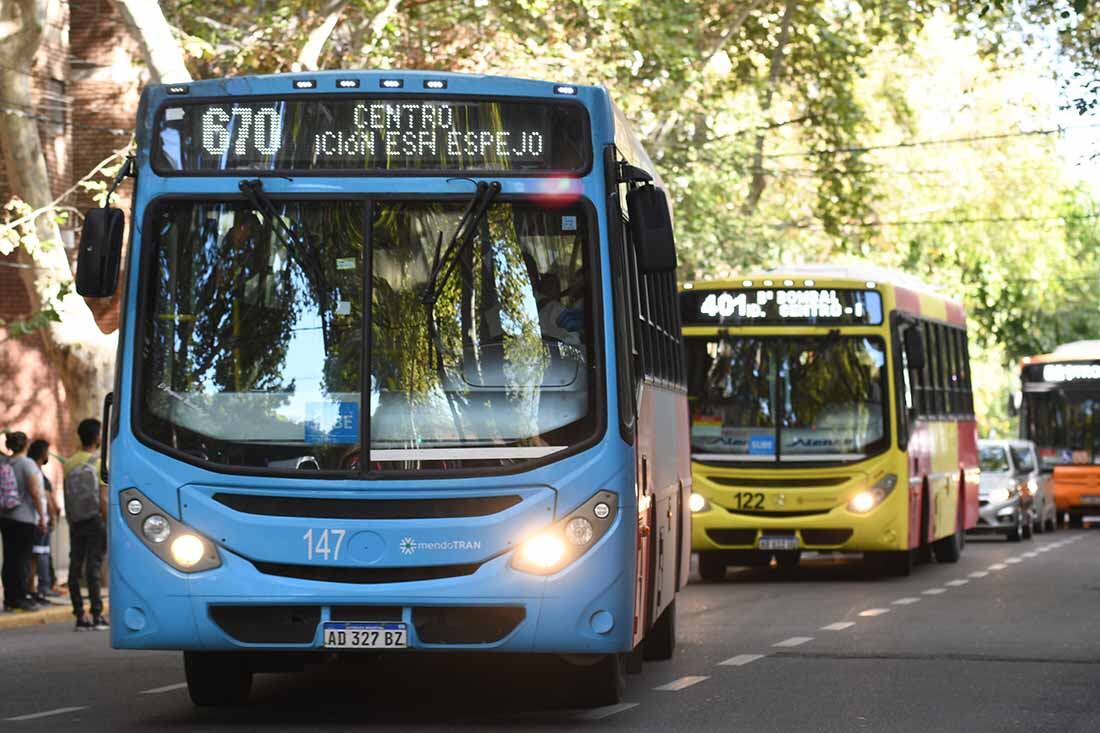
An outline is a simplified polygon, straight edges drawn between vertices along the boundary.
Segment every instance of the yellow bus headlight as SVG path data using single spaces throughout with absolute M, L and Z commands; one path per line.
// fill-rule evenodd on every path
M 692 513 L 698 513 L 710 508 L 710 504 L 708 500 L 700 494 L 692 493 L 689 499 L 689 508 Z
M 896 486 L 898 477 L 894 474 L 886 474 L 868 489 L 859 492 L 850 498 L 847 506 L 850 511 L 861 514 L 869 512 L 883 502 Z

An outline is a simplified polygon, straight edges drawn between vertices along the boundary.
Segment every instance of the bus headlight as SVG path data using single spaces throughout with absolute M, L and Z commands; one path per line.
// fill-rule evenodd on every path
M 560 521 L 522 542 L 510 563 L 515 569 L 532 574 L 547 575 L 557 572 L 576 560 L 591 548 L 611 527 L 617 511 L 617 495 L 608 491 L 600 491 Z
M 220 556 L 215 545 L 183 523 L 175 519 L 136 489 L 126 489 L 119 496 L 123 519 L 143 544 L 162 560 L 177 570 L 184 572 L 197 572 L 211 569 L 221 566 Z
M 883 502 L 896 486 L 898 477 L 894 474 L 886 474 L 871 487 L 854 495 L 848 502 L 848 510 L 862 514 L 869 512 Z
M 689 499 L 689 508 L 692 513 L 698 513 L 710 508 L 710 504 L 708 500 L 700 494 L 692 493 Z

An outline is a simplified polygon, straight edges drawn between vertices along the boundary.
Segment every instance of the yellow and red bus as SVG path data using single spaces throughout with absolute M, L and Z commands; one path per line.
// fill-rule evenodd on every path
M 918 559 L 957 562 L 966 531 L 977 523 L 979 467 L 964 306 L 934 293 L 911 278 L 879 270 L 808 266 L 721 281 L 686 283 L 681 288 L 681 310 L 687 356 L 693 468 L 693 550 L 699 553 L 699 572 L 707 581 L 724 578 L 727 565 L 797 565 L 803 551 L 860 552 L 874 570 L 907 576 Z
M 1036 442 L 1043 470 L 1053 472 L 1053 482 L 1059 525 L 1067 515 L 1070 527 L 1079 527 L 1086 515 L 1100 515 L 1100 341 L 1081 341 L 1061 345 L 1049 354 L 1023 358 L 1021 365 L 1020 437 Z

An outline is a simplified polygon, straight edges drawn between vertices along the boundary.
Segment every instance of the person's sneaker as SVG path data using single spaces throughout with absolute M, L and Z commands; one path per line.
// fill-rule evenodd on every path
M 95 629 L 94 624 L 88 616 L 82 616 L 75 621 L 74 631 L 78 632 L 83 631 L 90 631 Z
M 92 622 L 94 630 L 108 630 L 110 626 L 107 620 L 101 615 L 96 615 Z

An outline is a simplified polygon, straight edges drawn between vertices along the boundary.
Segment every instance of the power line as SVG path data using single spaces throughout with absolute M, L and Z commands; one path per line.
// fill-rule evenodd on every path
M 842 227 L 865 228 L 881 228 L 897 226 L 928 226 L 932 225 L 953 226 L 987 223 L 1004 223 L 1065 221 L 1090 220 L 1100 218 L 1100 214 L 1089 214 L 1087 215 L 1075 215 L 1044 217 L 984 217 L 941 219 L 892 220 L 864 222 L 856 221 L 842 222 L 838 225 Z M 804 223 L 778 223 L 769 225 L 763 224 L 758 226 L 774 229 L 824 229 L 823 224 L 816 222 L 806 222 Z

